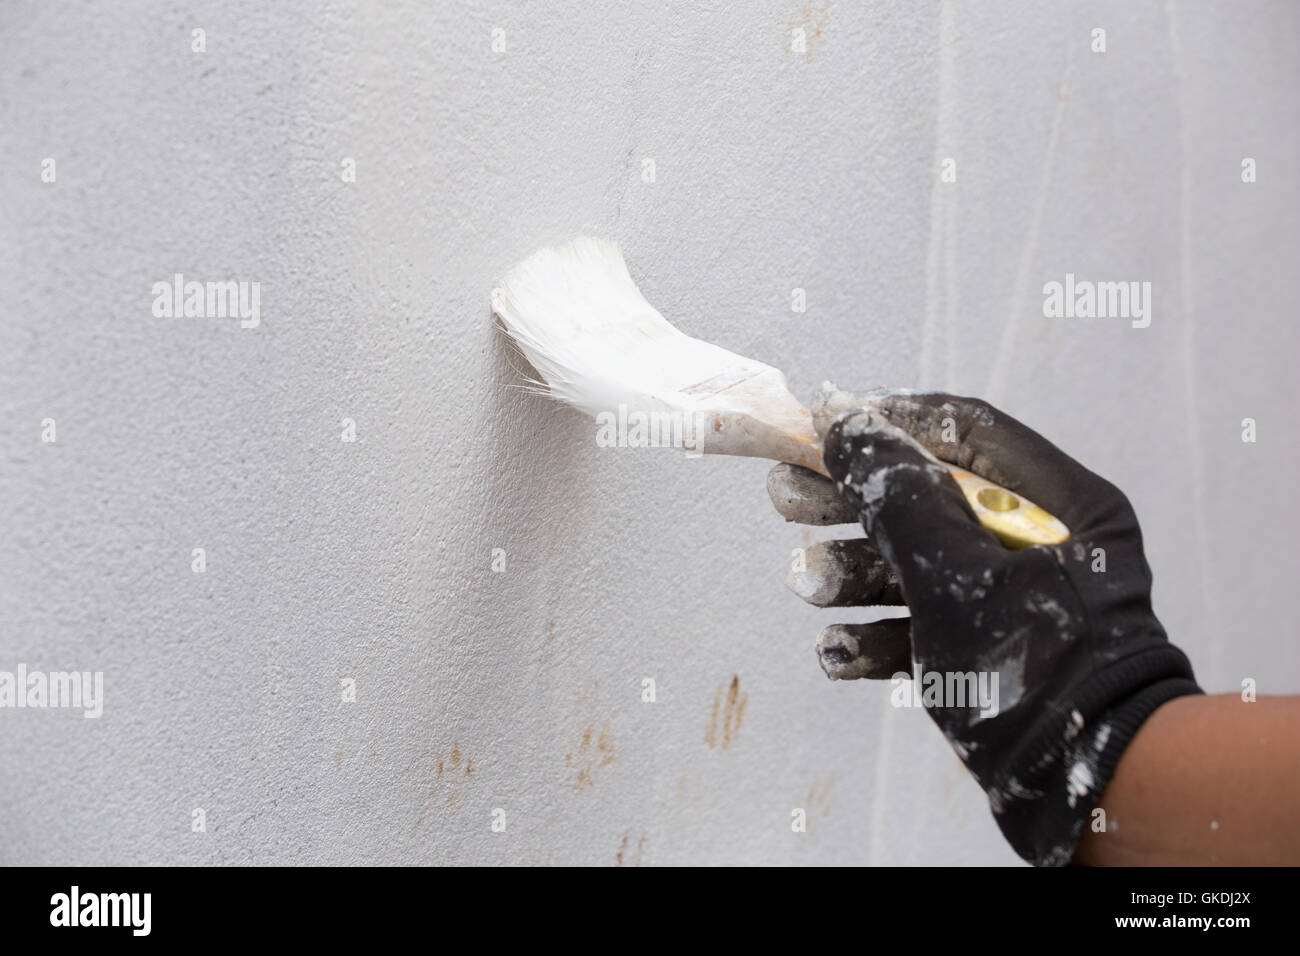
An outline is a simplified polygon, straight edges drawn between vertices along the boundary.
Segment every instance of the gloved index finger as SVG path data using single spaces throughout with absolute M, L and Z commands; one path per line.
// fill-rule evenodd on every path
M 777 512 L 788 521 L 809 525 L 855 524 L 860 520 L 857 511 L 838 493 L 832 480 L 806 468 L 788 463 L 778 463 L 769 472 L 767 480 L 767 492 Z

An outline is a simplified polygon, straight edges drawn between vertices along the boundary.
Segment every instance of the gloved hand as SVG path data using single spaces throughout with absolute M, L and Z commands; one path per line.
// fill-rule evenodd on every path
M 888 677 L 901 669 L 931 688 L 934 675 L 975 674 L 997 682 L 997 713 L 981 717 L 981 704 L 918 692 L 928 711 L 987 795 L 997 823 L 1017 853 L 1037 866 L 1066 864 L 1122 753 L 1148 716 L 1173 697 L 1200 693 L 1186 656 L 1169 642 L 1150 605 L 1151 576 L 1135 514 L 1124 495 L 1033 431 L 984 402 L 935 393 L 875 392 L 856 397 L 827 385 L 813 406 L 830 481 L 796 466 L 777 465 L 767 483 L 776 508 L 788 518 L 818 525 L 861 519 L 869 538 L 826 543 L 808 550 L 806 571 L 791 577 L 794 591 L 818 606 L 907 603 L 911 618 L 826 628 L 817 645 L 823 668 L 831 678 Z M 979 524 L 956 483 L 936 459 L 951 462 L 1023 495 L 1060 518 L 1072 532 L 1060 545 L 1009 550 Z

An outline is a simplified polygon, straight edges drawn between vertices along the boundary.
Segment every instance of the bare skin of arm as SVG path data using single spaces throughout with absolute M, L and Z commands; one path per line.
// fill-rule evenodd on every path
M 1163 705 L 1145 722 L 1124 753 L 1099 804 L 1111 829 L 1100 833 L 1087 829 L 1076 850 L 1074 862 L 1086 865 L 1300 865 L 1300 696 L 1263 697 L 1246 703 L 1237 695 L 1179 697 Z

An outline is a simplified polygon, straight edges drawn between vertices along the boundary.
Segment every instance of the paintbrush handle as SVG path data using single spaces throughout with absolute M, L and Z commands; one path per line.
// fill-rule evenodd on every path
M 811 414 L 790 395 L 788 401 L 776 403 L 770 397 L 764 402 L 762 418 L 752 413 L 752 405 L 741 411 L 715 414 L 703 442 L 703 452 L 758 457 L 800 465 L 827 476 L 821 453 L 821 443 L 812 426 Z M 1004 546 L 1014 549 L 1035 545 L 1058 545 L 1069 537 L 1069 529 L 1057 518 L 1033 502 L 969 471 L 945 462 L 981 525 L 994 534 Z

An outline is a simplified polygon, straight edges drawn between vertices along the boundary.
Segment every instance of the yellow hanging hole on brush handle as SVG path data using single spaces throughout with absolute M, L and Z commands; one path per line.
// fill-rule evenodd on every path
M 960 487 L 981 525 L 993 533 L 1005 547 L 1016 549 L 1034 545 L 1051 545 L 1061 543 L 1069 537 L 1070 531 L 1061 521 L 1033 502 L 973 473 L 949 464 L 948 469 Z

